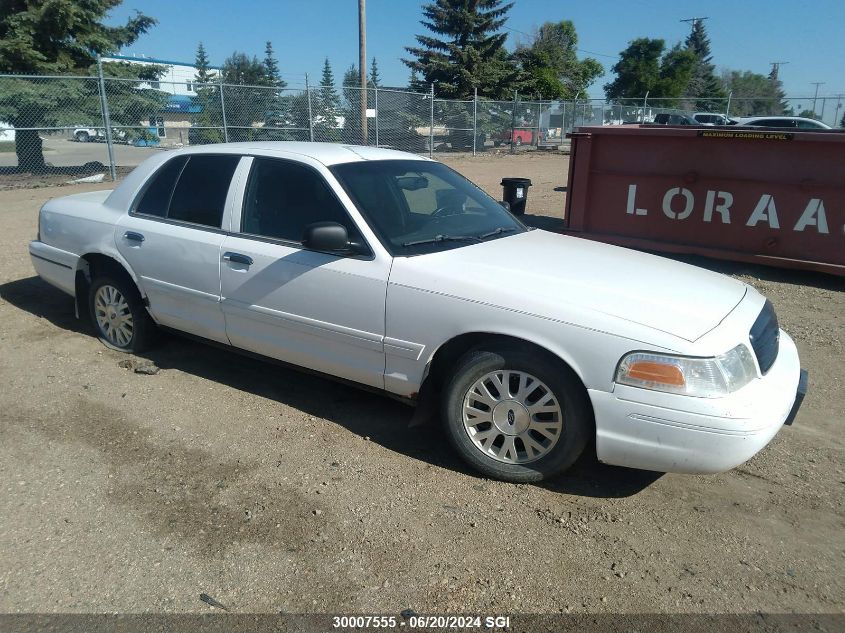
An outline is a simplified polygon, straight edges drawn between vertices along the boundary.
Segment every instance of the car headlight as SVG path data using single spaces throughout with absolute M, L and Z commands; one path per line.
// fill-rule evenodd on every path
M 757 376 L 757 370 L 752 354 L 744 343 L 739 345 L 722 355 L 712 358 L 685 357 L 644 352 L 634 352 L 623 357 L 618 366 L 615 379 L 617 383 L 642 388 L 697 397 L 712 398 L 724 396 L 740 389 Z

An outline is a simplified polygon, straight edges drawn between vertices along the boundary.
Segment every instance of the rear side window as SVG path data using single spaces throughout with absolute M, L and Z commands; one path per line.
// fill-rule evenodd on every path
M 153 178 L 142 197 L 135 211 L 140 214 L 162 217 L 166 216 L 175 183 L 187 160 L 187 157 L 179 157 L 168 162 L 160 168 Z
M 190 157 L 184 156 L 171 160 L 158 170 L 136 208 L 136 213 L 186 222 L 220 229 L 225 202 L 232 176 L 241 156 L 195 155 Z
M 177 182 L 171 201 L 167 218 L 220 229 L 225 202 L 232 176 L 240 159 L 240 156 L 209 156 L 197 155 L 190 157 Z

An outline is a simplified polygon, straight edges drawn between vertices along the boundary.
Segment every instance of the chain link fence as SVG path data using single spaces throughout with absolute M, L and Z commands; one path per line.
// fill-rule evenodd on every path
M 419 93 L 380 87 L 362 88 L 345 86 L 338 90 L 307 86 L 303 89 L 280 89 L 268 86 L 187 83 L 105 77 L 0 75 L 0 188 L 41 179 L 57 180 L 119 178 L 154 152 L 165 149 L 221 142 L 284 141 L 317 141 L 378 146 L 432 156 L 441 152 L 518 152 L 564 145 L 568 133 L 581 126 L 653 122 L 659 114 L 707 112 L 728 117 L 790 113 L 818 118 L 836 127 L 843 117 L 843 96 L 777 100 L 730 96 L 717 99 L 648 99 L 547 101 L 523 100 L 517 95 L 506 101 L 483 99 L 454 100 L 438 98 L 434 91 Z

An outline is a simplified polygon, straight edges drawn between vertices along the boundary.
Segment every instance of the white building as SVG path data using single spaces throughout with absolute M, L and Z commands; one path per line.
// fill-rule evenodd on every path
M 194 84 L 196 73 L 196 66 L 192 63 L 165 60 L 151 57 L 114 55 L 110 57 L 102 57 L 103 62 L 120 62 L 136 64 L 153 65 L 167 67 L 158 81 L 153 81 L 144 86 L 178 95 L 196 96 Z M 211 67 L 212 71 L 219 72 L 219 68 Z

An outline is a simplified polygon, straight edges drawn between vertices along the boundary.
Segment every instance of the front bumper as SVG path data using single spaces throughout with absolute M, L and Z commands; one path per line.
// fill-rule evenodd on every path
M 726 397 L 717 399 L 696 398 L 619 385 L 611 392 L 589 390 L 595 414 L 598 458 L 604 463 L 656 471 L 701 474 L 726 471 L 748 460 L 768 444 L 784 424 L 791 424 L 807 390 L 806 372 L 801 369 L 796 346 L 787 334 L 781 330 L 779 356 L 767 374 Z

